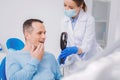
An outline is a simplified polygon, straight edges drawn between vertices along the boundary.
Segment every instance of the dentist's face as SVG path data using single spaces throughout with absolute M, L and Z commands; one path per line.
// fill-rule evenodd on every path
M 82 7 L 82 4 L 81 6 L 77 6 L 77 4 L 72 0 L 64 0 L 64 9 L 67 10 L 75 10 L 76 11 L 76 15 L 73 17 L 77 16 Z
M 39 22 L 33 22 L 32 25 L 33 29 L 31 33 L 29 35 L 29 42 L 35 46 L 36 47 L 37 47 L 39 43 L 44 43 L 46 38 L 46 34 L 45 36 L 46 32 L 45 28 L 43 24 Z

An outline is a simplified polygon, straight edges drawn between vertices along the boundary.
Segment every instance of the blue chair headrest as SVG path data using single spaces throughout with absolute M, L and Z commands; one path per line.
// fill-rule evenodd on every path
M 6 43 L 7 49 L 19 50 L 23 49 L 24 45 L 24 44 L 20 39 L 16 38 L 9 38 Z

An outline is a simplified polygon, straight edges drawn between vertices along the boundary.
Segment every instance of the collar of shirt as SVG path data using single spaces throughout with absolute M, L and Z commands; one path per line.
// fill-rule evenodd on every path
M 75 25 L 78 18 L 78 16 L 74 18 L 75 19 L 70 18 L 72 26 L 73 31 L 75 26 Z

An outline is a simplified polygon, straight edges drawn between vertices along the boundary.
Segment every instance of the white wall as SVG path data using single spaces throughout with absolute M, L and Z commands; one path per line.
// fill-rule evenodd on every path
M 23 40 L 24 42 L 24 39 L 22 31 L 22 25 L 25 20 L 31 18 L 35 18 L 43 20 L 46 28 L 47 32 L 46 46 L 45 47 L 46 51 L 52 52 L 56 57 L 59 52 L 59 39 L 60 21 L 63 14 L 63 0 L 11 0 L 13 1 L 7 0 L 0 0 L 0 43 L 1 43 L 4 50 L 5 51 L 6 51 L 6 47 L 5 44 L 7 39 L 11 37 L 17 37 Z

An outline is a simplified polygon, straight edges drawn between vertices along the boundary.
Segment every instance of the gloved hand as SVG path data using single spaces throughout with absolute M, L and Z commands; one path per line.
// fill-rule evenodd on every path
M 63 51 L 62 49 L 60 56 L 59 54 L 58 60 L 59 64 L 64 64 L 67 57 L 68 56 L 72 54 L 76 54 L 78 52 L 78 48 L 75 46 L 71 47 L 66 47 Z

